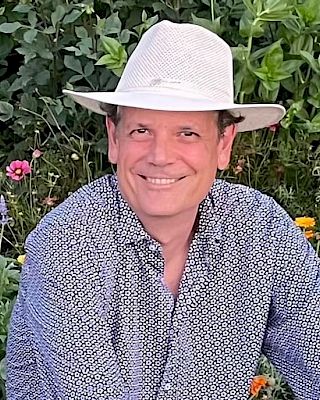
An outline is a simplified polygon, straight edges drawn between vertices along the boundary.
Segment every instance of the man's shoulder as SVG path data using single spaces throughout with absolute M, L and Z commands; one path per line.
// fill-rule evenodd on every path
M 216 207 L 222 215 L 227 215 L 232 216 L 237 219 L 241 218 L 245 221 L 251 222 L 253 221 L 260 223 L 259 221 L 263 221 L 264 224 L 275 224 L 279 222 L 287 224 L 292 224 L 292 219 L 282 207 L 269 195 L 265 194 L 258 190 L 244 185 L 227 182 L 223 180 L 217 179 L 211 189 L 210 194 Z
M 82 187 L 72 194 L 63 202 L 50 212 L 42 219 L 33 232 L 33 234 L 39 231 L 45 232 L 46 231 L 64 232 L 66 229 L 70 230 L 80 228 L 90 227 L 97 220 L 107 220 L 112 217 L 112 213 L 114 212 L 117 194 L 117 183 L 113 176 L 107 175 Z
M 252 206 L 268 206 L 266 207 L 274 206 L 276 203 L 272 197 L 256 189 L 240 184 L 231 183 L 221 179 L 217 179 L 210 191 L 210 194 L 217 203 L 221 203 L 221 205 L 226 205 L 232 208 L 246 208 Z

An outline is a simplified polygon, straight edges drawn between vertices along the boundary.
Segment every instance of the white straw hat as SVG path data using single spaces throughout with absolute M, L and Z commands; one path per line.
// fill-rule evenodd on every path
M 185 23 L 179 24 L 167 21 L 163 21 L 154 25 L 144 34 L 136 48 L 130 57 L 115 92 L 76 92 L 68 90 L 62 91 L 83 106 L 99 114 L 106 114 L 100 107 L 101 103 L 157 110 L 176 111 L 230 110 L 236 116 L 240 115 L 246 118 L 238 124 L 238 131 L 249 131 L 269 126 L 277 123 L 285 115 L 285 109 L 281 105 L 269 104 L 235 104 L 233 88 L 233 63 L 231 49 L 219 36 L 202 27 L 192 24 Z

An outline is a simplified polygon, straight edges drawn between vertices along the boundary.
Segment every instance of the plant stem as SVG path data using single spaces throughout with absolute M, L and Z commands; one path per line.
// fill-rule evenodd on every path
M 4 231 L 4 224 L 1 225 L 0 238 L 0 255 L 1 253 L 2 242 Z
M 210 8 L 211 10 L 211 21 L 214 22 L 214 0 L 211 0 Z

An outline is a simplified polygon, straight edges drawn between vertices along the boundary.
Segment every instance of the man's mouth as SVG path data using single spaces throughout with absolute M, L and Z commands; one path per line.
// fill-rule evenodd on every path
M 175 183 L 180 180 L 184 178 L 185 177 L 177 178 L 166 178 L 150 177 L 139 175 L 141 177 L 149 183 L 156 185 L 169 185 Z

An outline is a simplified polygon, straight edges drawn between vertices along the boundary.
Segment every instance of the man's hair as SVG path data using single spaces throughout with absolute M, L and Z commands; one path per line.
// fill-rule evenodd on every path
M 219 136 L 223 136 L 225 130 L 228 126 L 242 122 L 244 120 L 244 116 L 234 116 L 230 111 L 226 110 L 218 110 L 218 122 Z M 110 118 L 116 126 L 120 120 L 120 114 L 119 109 L 117 105 L 108 104 L 104 103 L 100 103 L 100 109 L 107 114 L 108 118 Z

